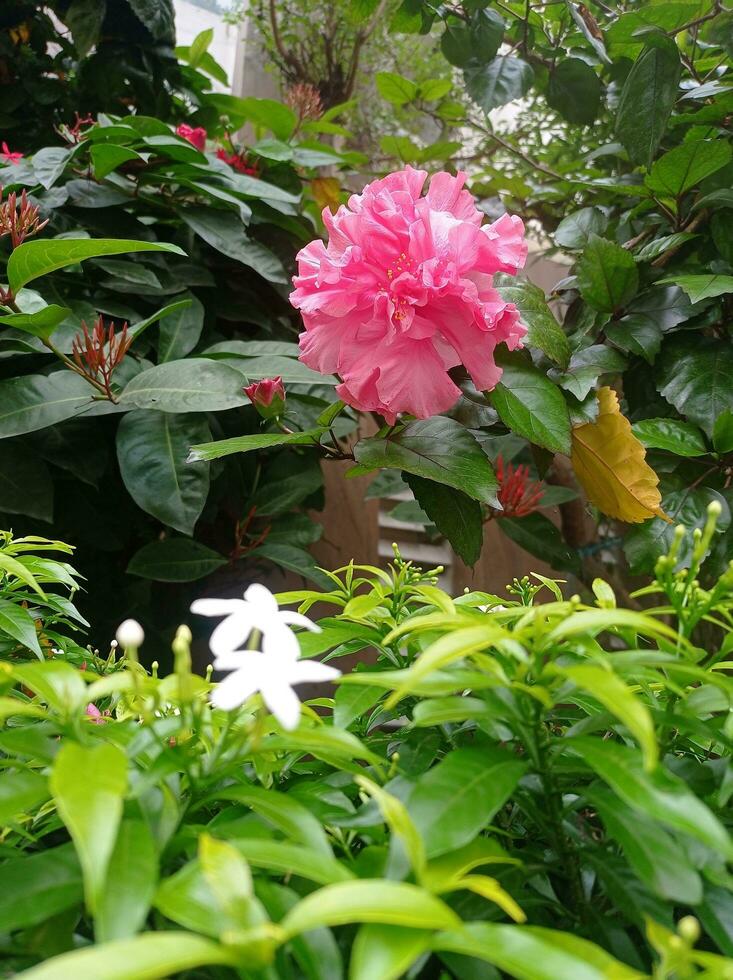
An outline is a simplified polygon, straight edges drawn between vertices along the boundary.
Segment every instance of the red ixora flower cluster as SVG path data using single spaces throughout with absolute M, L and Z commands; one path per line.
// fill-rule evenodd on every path
M 1 147 L 2 147 L 0 155 L 7 163 L 16 164 L 23 158 L 23 154 L 21 152 L 11 151 L 6 141 L 3 141 Z
M 217 157 L 227 164 L 239 173 L 254 177 L 259 176 L 259 171 L 257 165 L 248 158 L 246 153 L 242 152 L 228 152 L 223 148 L 219 148 L 216 153 Z
M 83 331 L 72 340 L 72 356 L 77 372 L 88 380 L 111 401 L 116 401 L 111 387 L 112 375 L 123 359 L 134 338 L 128 334 L 127 322 L 117 333 L 113 324 L 106 326 L 100 314 L 90 332 L 84 320 L 81 324 Z
M 285 99 L 287 105 L 297 114 L 299 123 L 305 120 L 314 120 L 319 118 L 324 112 L 319 90 L 313 85 L 306 82 L 298 82 L 291 86 L 287 91 Z
M 31 204 L 28 200 L 25 189 L 21 192 L 19 205 L 16 192 L 11 192 L 5 201 L 2 201 L 3 188 L 0 184 L 0 236 L 9 235 L 12 248 L 18 247 L 26 238 L 39 232 L 48 224 L 48 219 L 41 220 L 38 206 Z
M 522 465 L 515 467 L 509 462 L 505 463 L 500 454 L 496 461 L 496 472 L 500 486 L 498 494 L 499 501 L 503 508 L 500 517 L 525 517 L 538 509 L 544 493 L 542 484 L 531 480 L 528 466 Z

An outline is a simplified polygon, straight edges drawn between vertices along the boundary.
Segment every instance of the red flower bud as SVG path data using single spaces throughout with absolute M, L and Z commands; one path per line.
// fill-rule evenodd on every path
M 178 126 L 175 133 L 189 142 L 195 147 L 202 152 L 205 150 L 207 135 L 206 129 L 202 127 L 192 127 L 185 123 Z
M 281 376 L 270 379 L 265 379 L 251 384 L 243 389 L 262 418 L 269 419 L 279 417 L 283 410 L 286 396 Z
M 510 462 L 505 463 L 500 454 L 496 461 L 496 472 L 499 483 L 498 499 L 504 509 L 500 516 L 507 517 L 524 517 L 536 511 L 540 505 L 543 495 L 543 489 L 542 484 L 531 480 L 528 466 L 521 465 L 515 468 Z

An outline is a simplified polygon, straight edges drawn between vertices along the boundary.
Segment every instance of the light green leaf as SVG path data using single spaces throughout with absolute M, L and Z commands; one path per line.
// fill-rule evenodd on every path
M 92 166 L 96 180 L 102 180 L 110 173 L 118 168 L 121 164 L 134 159 L 141 159 L 140 154 L 131 148 L 105 142 L 92 145 L 90 152 Z
M 419 778 L 407 801 L 408 811 L 424 841 L 428 858 L 432 858 L 467 844 L 488 825 L 513 791 L 526 768 L 526 763 L 507 752 L 487 746 L 485 749 L 461 748 L 448 753 L 440 763 Z
M 80 905 L 83 899 L 82 878 L 76 854 L 72 845 L 68 843 L 60 846 L 48 848 L 30 855 L 9 859 L 2 866 L 3 888 L 0 892 L 0 913 L 4 929 L 8 932 L 37 925 L 73 906 Z M 0 787 L 0 798 L 4 793 Z
M 418 87 L 412 80 L 391 72 L 377 72 L 375 79 L 377 90 L 381 96 L 392 104 L 400 106 L 412 101 L 417 96 Z
M 45 340 L 49 339 L 58 325 L 70 315 L 71 309 L 51 304 L 33 313 L 14 313 L 0 316 L 0 324 L 27 333 Z
M 658 760 L 658 749 L 653 721 L 649 711 L 639 696 L 633 693 L 626 683 L 609 668 L 594 664 L 587 663 L 558 668 L 559 673 L 590 694 L 625 725 L 639 743 L 643 753 L 645 768 L 649 771 L 654 769 Z
M 697 840 L 732 860 L 733 856 L 733 844 L 725 828 L 707 806 L 691 792 L 684 781 L 661 766 L 650 772 L 645 771 L 640 754 L 635 750 L 615 742 L 598 740 L 588 737 L 576 737 L 566 740 L 567 748 L 581 756 L 585 761 L 627 805 L 673 829 Z
M 403 882 L 364 879 L 357 881 L 329 885 L 310 894 L 299 902 L 280 924 L 289 937 L 322 926 L 343 925 L 353 923 L 377 923 L 425 929 L 455 928 L 459 920 L 453 911 L 441 901 L 417 886 Z
M 712 298 L 733 292 L 733 276 L 712 273 L 701 275 L 672 275 L 658 281 L 659 285 L 672 284 L 679 286 L 689 297 L 692 303 L 697 303 L 705 299 Z
M 433 948 L 473 957 L 492 964 L 517 980 L 614 980 L 644 980 L 644 975 L 612 957 L 606 951 L 586 940 L 558 930 L 531 926 L 518 926 L 477 922 L 464 925 L 460 930 L 440 934 L 433 939 Z
M 108 865 L 114 848 L 123 808 L 123 801 L 127 786 L 127 761 L 124 751 L 109 742 L 86 747 L 73 742 L 65 742 L 55 759 L 50 779 L 50 786 L 59 813 L 73 840 L 83 870 L 85 899 L 90 912 L 95 914 L 100 905 L 105 884 Z
M 49 798 L 50 793 L 46 777 L 37 771 L 22 770 L 4 772 L 0 784 L 0 826 L 5 827 Z
M 158 856 L 156 846 L 146 820 L 127 818 L 121 822 L 108 866 L 106 883 L 101 894 L 95 920 L 95 934 L 98 942 L 124 939 L 134 935 L 143 927 L 154 895 L 158 880 Z
M 187 254 L 174 244 L 133 240 L 99 239 L 39 239 L 25 242 L 13 251 L 7 265 L 8 282 L 14 293 L 31 281 L 43 275 L 96 256 L 123 254 L 146 251 L 160 251 L 180 255 Z
M 135 980 L 160 980 L 182 971 L 189 971 L 206 965 L 234 966 L 236 959 L 234 952 L 203 937 L 179 930 L 168 932 L 150 932 L 134 938 L 90 946 L 53 957 L 23 973 L 26 980 L 58 980 L 69 977 L 79 980 L 131 980 L 130 967 L 134 963 Z
M 4 633 L 34 653 L 39 659 L 43 659 L 43 654 L 40 647 L 36 627 L 36 622 L 27 609 L 9 600 L 0 598 L 0 633 Z M 0 477 L 0 486 L 3 481 Z
M 349 980 L 397 980 L 405 974 L 413 963 L 430 948 L 432 932 L 426 930 L 405 928 L 400 926 L 376 924 L 361 925 L 354 939 L 350 964 Z
M 350 881 L 355 876 L 333 857 L 329 858 L 321 851 L 315 851 L 303 845 L 266 840 L 259 838 L 232 838 L 230 842 L 246 859 L 251 866 L 272 870 L 287 876 L 294 875 L 325 885 L 339 882 Z

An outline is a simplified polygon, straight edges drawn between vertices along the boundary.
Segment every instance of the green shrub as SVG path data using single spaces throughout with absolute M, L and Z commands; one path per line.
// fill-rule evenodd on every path
M 282 728 L 256 693 L 233 711 L 210 708 L 210 681 L 190 673 L 189 628 L 181 627 L 174 643 L 175 671 L 166 677 L 148 674 L 137 662 L 138 626 L 127 623 L 118 635 L 125 650 L 90 656 L 82 672 L 65 657 L 3 665 L 3 778 L 1 794 L 4 966 L 32 978 L 229 977 L 293 978 L 514 977 L 524 980 L 725 977 L 733 976 L 730 875 L 730 729 L 733 569 L 708 592 L 695 579 L 715 524 L 715 508 L 704 532 L 695 534 L 691 567 L 676 571 L 681 532 L 645 593 L 654 605 L 643 613 L 618 607 L 609 585 L 596 581 L 594 606 L 563 597 L 556 582 L 536 576 L 512 583 L 506 599 L 474 591 L 451 600 L 435 579 L 397 556 L 387 571 L 352 564 L 328 575 L 330 591 L 283 594 L 278 601 L 306 612 L 317 602 L 333 607 L 316 632 L 297 632 L 302 655 L 334 661 L 360 651 L 366 659 L 330 692 L 305 702 L 297 728 Z M 271 638 L 293 614 L 263 613 L 267 592 L 197 610 L 241 617 L 239 635 L 211 637 L 220 662 L 256 626 Z M 274 657 L 287 681 L 285 643 L 264 654 L 243 650 L 227 663 L 255 671 L 258 657 Z M 704 648 L 697 641 L 703 621 L 715 627 L 715 639 Z
M 177 49 L 175 98 L 161 119 L 148 114 L 140 99 L 73 124 L 64 106 L 46 123 L 41 146 L 10 132 L 12 150 L 26 153 L 20 160 L 0 159 L 0 185 L 4 185 L 0 245 L 0 311 L 0 435 L 3 457 L 16 476 L 0 483 L 0 522 L 24 533 L 29 523 L 46 522 L 53 536 L 73 542 L 88 584 L 84 610 L 104 637 L 129 607 L 154 611 L 160 631 L 178 622 L 191 599 L 182 585 L 245 557 L 276 562 L 324 583 L 306 549 L 322 532 L 304 511 L 323 505 L 322 477 L 317 461 L 291 452 L 191 465 L 186 461 L 191 445 L 258 429 L 258 418 L 242 388 L 253 380 L 280 374 L 289 389 L 289 422 L 304 429 L 334 401 L 333 380 L 315 374 L 297 361 L 297 331 L 286 296 L 294 254 L 313 234 L 319 211 L 309 187 L 322 166 L 356 159 L 318 140 L 324 121 L 302 118 L 286 105 L 266 99 L 241 99 L 212 90 L 222 71 L 206 48 L 213 34 L 205 30 L 191 47 Z M 85 365 L 84 323 L 91 334 L 99 316 L 103 349 L 113 324 L 118 337 L 125 322 L 131 344 L 110 376 L 85 379 L 70 372 Z M 25 236 L 10 233 L 12 194 L 19 208 L 23 192 L 38 215 Z M 179 120 L 209 130 L 204 152 L 174 130 Z M 72 71 L 66 83 L 76 93 L 95 53 Z M 231 136 L 249 122 L 256 136 L 246 149 Z

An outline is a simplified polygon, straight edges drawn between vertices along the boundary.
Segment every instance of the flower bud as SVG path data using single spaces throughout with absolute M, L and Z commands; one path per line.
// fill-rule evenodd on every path
M 144 632 L 140 624 L 135 619 L 126 619 L 118 628 L 116 634 L 116 638 L 120 646 L 124 649 L 138 649 L 142 644 L 144 640 Z
M 205 150 L 207 135 L 206 129 L 202 127 L 192 127 L 184 123 L 177 127 L 176 134 L 191 143 L 197 149 L 202 152 Z
M 687 943 L 692 946 L 699 940 L 701 932 L 698 920 L 694 916 L 688 915 L 681 918 L 677 924 L 678 935 Z
M 263 379 L 259 382 L 255 382 L 244 388 L 245 393 L 255 407 L 260 416 L 265 419 L 272 419 L 281 416 L 284 408 L 286 396 L 281 376 L 270 379 Z

